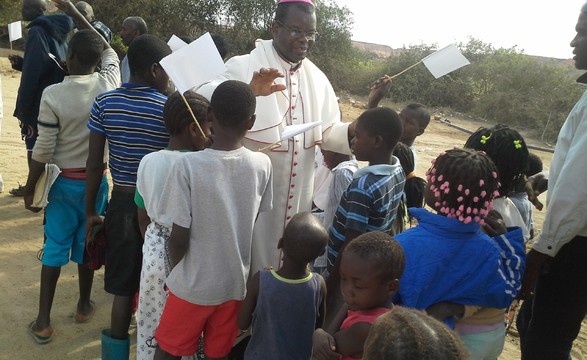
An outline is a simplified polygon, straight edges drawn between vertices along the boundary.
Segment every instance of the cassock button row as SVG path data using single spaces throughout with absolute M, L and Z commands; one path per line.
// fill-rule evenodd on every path
M 295 105 L 291 107 L 292 110 L 295 109 Z
M 290 205 L 289 204 L 288 209 L 291 209 L 293 207 Z
M 294 155 L 298 155 L 298 151 L 294 151 Z
M 292 183 L 291 188 L 294 188 L 295 186 L 295 184 L 293 184 Z
M 299 163 L 295 162 L 294 161 L 293 166 L 297 166 L 298 164 Z
M 286 220 L 290 220 L 291 218 L 291 216 L 287 216 L 286 219 Z
M 290 194 L 289 199 L 293 199 L 293 197 L 295 196 L 291 195 Z
M 292 173 L 293 178 L 294 177 L 297 176 L 297 173 Z

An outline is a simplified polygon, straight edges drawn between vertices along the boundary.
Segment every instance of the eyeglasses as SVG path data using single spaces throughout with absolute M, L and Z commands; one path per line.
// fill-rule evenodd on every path
M 293 29 L 284 24 L 280 21 L 276 20 L 277 23 L 288 31 L 288 35 L 293 38 L 298 38 L 305 37 L 306 39 L 313 40 L 319 35 L 317 31 L 314 30 L 310 31 L 304 31 L 296 29 Z

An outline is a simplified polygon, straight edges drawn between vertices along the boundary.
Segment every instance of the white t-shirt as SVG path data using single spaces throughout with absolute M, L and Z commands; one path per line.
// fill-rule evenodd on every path
M 267 155 L 242 148 L 231 151 L 222 151 L 207 149 L 200 152 L 189 153 L 179 158 L 173 166 L 164 188 L 162 196 L 161 206 L 165 208 L 173 224 L 190 229 L 190 242 L 187 252 L 183 258 L 172 270 L 167 280 L 168 288 L 177 296 L 193 304 L 206 305 L 216 305 L 232 300 L 240 300 L 244 298 L 251 257 L 251 247 L 253 230 L 258 213 L 272 209 L 273 190 L 271 162 Z
M 525 241 L 528 241 L 530 237 L 529 231 L 520 213 L 513 202 L 507 197 L 500 197 L 493 200 L 493 208 L 501 214 L 507 227 L 521 227 Z
M 172 224 L 169 220 L 164 218 L 165 209 L 159 206 L 161 199 L 163 189 L 167 178 L 173 164 L 182 156 L 189 152 L 176 151 L 164 149 L 159 151 L 148 154 L 144 156 L 139 165 L 137 175 L 136 188 L 138 193 L 143 200 L 144 208 L 152 222 L 171 228 Z

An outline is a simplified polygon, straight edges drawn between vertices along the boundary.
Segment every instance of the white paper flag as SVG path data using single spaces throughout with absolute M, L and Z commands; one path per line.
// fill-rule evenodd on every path
M 9 41 L 12 42 L 21 38 L 22 38 L 22 26 L 21 21 L 17 21 L 9 24 L 8 25 L 9 37 Z
M 307 123 L 294 125 L 290 125 L 285 128 L 281 135 L 281 140 L 286 140 L 311 129 L 321 124 L 321 121 L 317 121 L 315 122 Z
M 209 33 L 206 33 L 199 38 L 162 59 L 160 63 L 171 79 L 179 92 L 183 94 L 186 91 L 198 86 L 225 72 L 225 65 Z
M 167 43 L 170 48 L 173 51 L 171 52 L 175 52 L 183 47 L 187 45 L 188 44 L 175 35 L 172 35 L 168 42 Z
M 454 44 L 451 44 L 429 55 L 425 58 L 422 61 L 435 78 L 437 79 L 463 66 L 470 64 L 470 62 L 465 58 Z

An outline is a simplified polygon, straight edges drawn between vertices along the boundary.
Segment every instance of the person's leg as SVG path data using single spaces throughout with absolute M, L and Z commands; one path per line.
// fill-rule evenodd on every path
M 91 294 L 93 282 L 94 274 L 94 270 L 90 269 L 86 264 L 78 264 L 79 292 L 80 295 L 77 306 L 77 321 L 83 322 L 92 314 L 94 310 L 91 301 Z
M 112 307 L 110 337 L 117 339 L 124 339 L 128 338 L 128 332 L 132 311 L 134 295 L 138 289 L 142 262 L 142 237 L 138 226 L 137 211 L 134 202 L 134 194 L 117 192 L 113 192 L 105 220 L 108 246 L 106 252 L 105 286 L 105 290 L 115 296 Z
M 44 248 L 42 263 L 39 305 L 39 310 L 36 321 L 31 330 L 40 335 L 40 331 L 46 329 L 50 329 L 50 314 L 55 293 L 57 282 L 59 278 L 62 266 L 68 263 L 74 235 L 77 225 L 75 221 L 75 213 L 69 203 L 71 192 L 68 186 L 68 180 L 59 177 L 52 186 L 48 197 L 49 203 L 46 208 L 46 223 L 44 227 L 44 232 L 47 238 Z M 62 221 L 67 218 L 70 221 Z
M 580 330 L 582 321 L 587 313 L 587 260 L 587 237 L 576 237 L 563 247 L 544 271 L 537 283 L 533 300 L 524 302 L 523 307 L 518 319 L 521 326 L 521 343 L 522 359 L 526 360 L 537 359 L 568 360 L 573 342 L 576 338 Z
M 44 335 L 42 336 L 50 335 L 52 332 L 50 320 L 50 314 L 55 293 L 56 285 L 60 275 L 61 267 L 56 267 L 44 265 L 43 264 L 41 272 L 39 307 L 38 314 L 34 325 L 32 329 L 34 331 L 39 335 Z
M 111 336 L 116 339 L 126 339 L 128 336 L 128 331 L 132 314 L 133 302 L 134 296 L 127 296 L 115 295 L 114 298 L 111 313 Z

